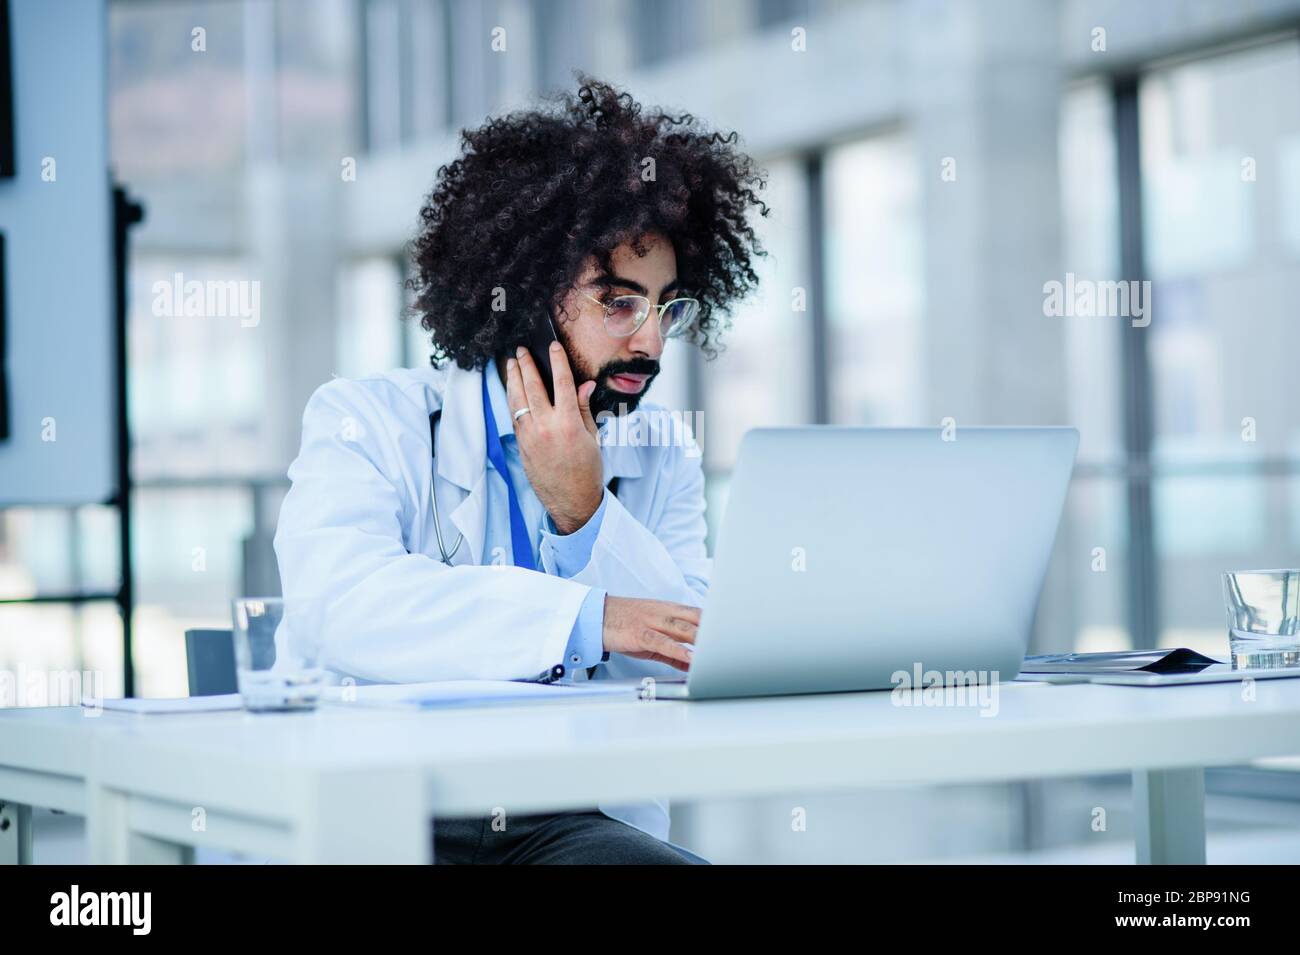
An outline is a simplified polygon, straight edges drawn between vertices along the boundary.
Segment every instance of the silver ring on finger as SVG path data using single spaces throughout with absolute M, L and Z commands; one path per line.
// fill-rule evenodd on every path
M 513 413 L 513 420 L 517 422 L 520 419 L 531 412 L 530 407 L 524 407 L 517 410 Z

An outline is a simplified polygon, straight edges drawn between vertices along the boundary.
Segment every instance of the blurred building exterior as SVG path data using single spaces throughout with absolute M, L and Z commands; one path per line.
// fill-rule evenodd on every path
M 823 422 L 876 425 L 1073 424 L 1082 432 L 1080 459 L 1038 616 L 1036 651 L 1172 644 L 1223 653 L 1220 572 L 1235 567 L 1296 565 L 1300 541 L 1300 406 L 1288 396 L 1300 335 L 1288 301 L 1300 270 L 1300 1 L 918 0 L 111 0 L 110 113 L 114 173 L 148 209 L 132 245 L 130 381 L 136 480 L 136 687 L 144 696 L 185 693 L 184 628 L 226 624 L 229 598 L 278 586 L 268 547 L 307 396 L 327 378 L 427 362 L 427 341 L 402 315 L 403 249 L 438 166 L 455 156 L 459 129 L 572 84 L 575 67 L 622 84 L 642 103 L 688 111 L 740 136 L 770 172 L 762 290 L 736 308 L 726 353 L 711 363 L 682 348 L 668 354 L 653 400 L 700 413 L 714 528 L 741 433 L 754 425 Z M 697 849 L 730 860 L 910 859 L 1114 842 L 1129 837 L 1125 780 L 1085 780 L 693 806 L 677 822 Z M 115 585 L 115 514 L 105 507 L 9 510 L 0 517 L 0 597 Z M 120 627 L 111 602 L 0 607 L 0 664 L 103 669 L 121 687 Z M 151 286 L 180 272 L 188 279 L 247 279 L 261 282 L 261 322 L 155 317 Z M 1152 321 L 1044 314 L 1044 283 L 1149 278 Z M 1291 789 L 1264 813 L 1211 797 L 1211 831 L 1300 822 Z M 811 807 L 809 833 L 787 836 L 792 805 Z M 1112 808 L 1110 832 L 1090 831 L 1093 806 Z M 192 30 L 202 27 L 206 50 L 192 50 Z M 505 51 L 489 46 L 496 27 L 504 28 Z

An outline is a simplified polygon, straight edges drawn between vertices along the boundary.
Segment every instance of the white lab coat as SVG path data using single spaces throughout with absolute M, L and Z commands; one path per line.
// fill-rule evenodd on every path
M 336 679 L 345 676 L 364 682 L 403 683 L 439 680 L 532 678 L 561 660 L 580 606 L 592 586 L 617 596 L 653 598 L 700 606 L 707 590 L 709 565 L 705 547 L 704 484 L 698 445 L 670 423 L 664 410 L 647 403 L 622 422 L 624 441 L 603 445 L 604 481 L 619 476 L 618 497 L 609 499 L 589 563 L 575 578 L 562 579 L 543 560 L 543 573 L 511 567 L 482 566 L 487 492 L 481 373 L 448 368 L 401 369 L 360 379 L 335 378 L 314 392 L 304 411 L 301 451 L 287 473 L 293 484 L 282 505 L 274 543 L 285 597 L 318 599 L 323 609 L 323 662 Z M 669 821 L 666 801 L 634 806 L 599 806 L 606 813 L 666 841 Z M 465 539 L 450 568 L 440 560 L 432 516 L 429 415 L 441 406 L 436 453 L 437 497 L 447 551 L 461 533 Z M 681 677 L 672 667 L 613 654 L 596 678 Z

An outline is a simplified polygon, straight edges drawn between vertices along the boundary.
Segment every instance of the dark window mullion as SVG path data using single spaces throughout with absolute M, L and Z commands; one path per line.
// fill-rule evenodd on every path
M 830 335 L 828 311 L 826 300 L 828 285 L 826 255 L 826 213 L 825 158 L 823 152 L 818 151 L 808 155 L 803 163 L 807 206 L 807 264 L 809 285 L 807 299 L 810 341 L 811 406 L 813 424 L 830 423 Z
M 1153 439 L 1152 387 L 1149 348 L 1150 327 L 1135 327 L 1126 321 L 1121 330 L 1121 360 L 1124 401 L 1124 444 L 1129 466 L 1127 482 L 1128 523 L 1127 610 L 1131 638 L 1135 648 L 1155 646 L 1159 638 L 1159 567 L 1155 544 L 1150 461 Z M 1118 76 L 1112 84 L 1117 165 L 1120 280 L 1143 281 L 1146 276 L 1143 233 L 1139 93 L 1138 75 Z

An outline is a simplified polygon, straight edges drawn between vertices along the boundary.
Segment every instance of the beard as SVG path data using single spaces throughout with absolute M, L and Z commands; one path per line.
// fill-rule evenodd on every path
M 643 396 L 647 393 L 660 369 L 658 362 L 648 359 L 632 359 L 634 360 L 610 362 L 601 368 L 598 376 L 594 376 L 597 383 L 589 402 L 593 418 L 599 423 L 603 414 L 625 415 L 635 410 Z M 632 394 L 615 389 L 610 383 L 610 377 L 619 374 L 650 375 L 640 391 Z
M 596 386 L 589 401 L 592 416 L 599 425 L 602 415 L 613 414 L 619 416 L 633 412 L 661 369 L 658 361 L 646 358 L 611 361 L 594 373 L 581 358 L 575 354 L 567 341 L 560 339 L 575 375 L 575 382 L 579 385 L 588 380 L 596 380 Z M 640 391 L 632 394 L 615 389 L 610 382 L 611 377 L 620 374 L 650 375 Z

